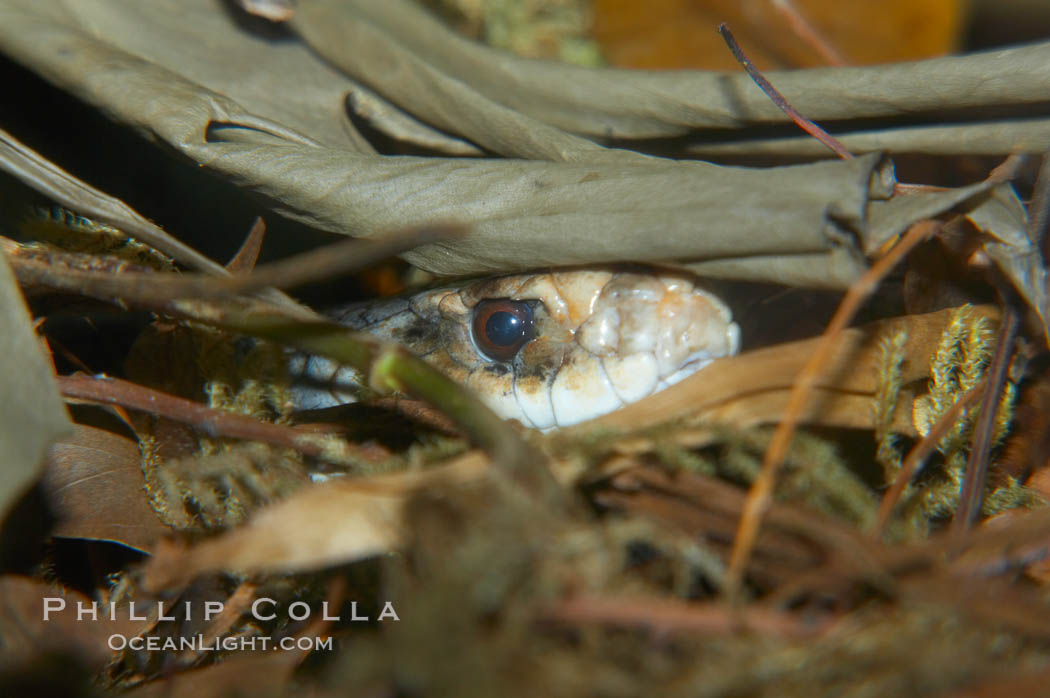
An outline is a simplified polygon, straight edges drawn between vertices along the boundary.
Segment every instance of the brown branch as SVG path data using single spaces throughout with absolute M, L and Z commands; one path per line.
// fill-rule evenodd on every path
M 853 159 L 853 155 L 846 149 L 844 145 L 815 123 L 805 118 L 779 93 L 746 56 L 734 37 L 727 24 L 722 22 L 718 29 L 734 57 L 742 66 L 752 79 L 774 103 L 779 108 L 795 122 L 801 129 L 821 142 L 843 159 Z
M 267 287 L 286 288 L 298 286 L 308 282 L 317 282 L 363 269 L 408 250 L 427 244 L 461 235 L 464 231 L 463 226 L 449 225 L 432 225 L 401 230 L 371 239 L 349 239 L 259 267 L 247 276 L 230 279 L 201 279 L 201 286 L 215 295 L 234 293 L 243 293 Z
M 328 457 L 330 449 L 325 448 L 315 436 L 292 427 L 259 421 L 248 416 L 228 413 L 179 397 L 117 378 L 90 376 L 78 374 L 56 378 L 63 397 L 101 404 L 116 405 L 154 414 L 188 425 L 209 436 L 257 440 L 275 445 L 294 449 L 306 455 L 317 457 Z M 344 441 L 341 445 L 352 458 L 373 463 L 383 459 L 377 454 Z
M 760 473 L 751 486 L 735 539 L 727 575 L 726 592 L 731 599 L 736 596 L 756 540 L 762 519 L 770 504 L 778 470 L 790 444 L 804 406 L 814 387 L 822 366 L 826 364 L 834 350 L 836 338 L 852 319 L 863 303 L 875 290 L 878 284 L 908 252 L 934 234 L 942 226 L 938 221 L 927 220 L 913 224 L 891 251 L 879 260 L 850 287 L 818 343 L 812 356 L 795 380 L 783 417 L 776 429 L 764 458 Z
M 60 271 L 42 263 L 9 254 L 20 283 L 106 298 L 130 297 L 140 304 L 147 303 L 154 309 L 168 306 L 174 298 L 220 298 L 235 294 L 244 294 L 269 287 L 286 288 L 322 280 L 361 269 L 414 247 L 458 234 L 461 228 L 449 226 L 433 226 L 393 233 L 376 240 L 346 240 L 256 268 L 251 274 L 235 277 L 221 277 L 195 273 L 133 272 L 105 275 L 79 270 L 65 269 Z M 303 317 L 316 317 L 301 311 Z

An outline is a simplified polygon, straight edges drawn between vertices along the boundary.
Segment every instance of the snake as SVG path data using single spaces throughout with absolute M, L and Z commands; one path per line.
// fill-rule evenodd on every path
M 519 420 L 524 426 L 546 431 L 590 420 L 670 386 L 715 360 L 738 352 L 741 333 L 727 305 L 688 276 L 672 272 L 607 269 L 582 269 L 496 276 L 327 311 L 329 316 L 348 327 L 398 343 L 478 394 L 499 417 Z M 320 409 L 355 401 L 360 379 L 355 370 L 322 357 L 301 354 L 292 357 L 293 395 L 299 409 Z

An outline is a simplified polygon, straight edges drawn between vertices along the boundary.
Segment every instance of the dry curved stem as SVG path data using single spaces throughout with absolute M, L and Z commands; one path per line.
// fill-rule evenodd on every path
M 881 536 L 901 495 L 927 457 L 932 453 L 942 438 L 959 418 L 964 410 L 975 402 L 983 393 L 987 382 L 986 378 L 962 395 L 937 421 L 927 433 L 909 452 L 905 458 L 894 482 L 884 494 L 880 504 L 872 531 L 872 535 L 877 538 Z
M 783 419 L 778 425 L 762 463 L 761 471 L 750 489 L 735 539 L 726 580 L 726 594 L 731 600 L 736 598 L 765 513 L 769 507 L 778 469 L 787 451 L 805 404 L 813 390 L 821 368 L 830 357 L 835 345 L 835 340 L 881 281 L 905 255 L 940 229 L 941 222 L 928 220 L 914 224 L 888 253 L 871 267 L 847 292 L 815 349 L 814 353 L 795 381 Z

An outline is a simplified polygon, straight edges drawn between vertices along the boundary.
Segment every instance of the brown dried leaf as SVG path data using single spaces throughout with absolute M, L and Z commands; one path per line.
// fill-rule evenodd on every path
M 0 50 L 91 102 L 106 101 L 106 112 L 140 126 L 188 151 L 213 123 L 209 135 L 261 142 L 304 141 L 303 133 L 326 145 L 372 152 L 348 122 L 339 101 L 353 85 L 298 41 L 268 41 L 238 27 L 234 15 L 205 0 L 150 4 L 125 0 L 64 4 L 6 1 L 0 22 Z M 788 119 L 735 67 L 728 75 L 704 71 L 641 72 L 588 69 L 551 62 L 522 59 L 461 38 L 416 4 L 402 0 L 325 2 L 300 2 L 295 24 L 333 24 L 332 6 L 345 22 L 371 25 L 394 50 L 405 46 L 426 65 L 475 90 L 485 98 L 569 132 L 597 137 L 650 138 L 682 135 L 695 128 L 734 128 L 760 121 L 783 123 Z M 770 77 L 800 111 L 815 120 L 866 119 L 992 105 L 1006 109 L 1045 100 L 1048 87 L 1045 70 L 1047 45 L 874 68 L 828 69 L 783 72 Z M 374 56 L 355 78 L 389 96 L 388 81 L 418 81 L 405 64 L 391 66 L 386 56 Z M 966 141 L 940 136 L 933 140 L 958 152 L 984 147 L 978 138 Z M 80 73 L 99 80 L 89 89 L 75 85 Z M 1009 118 L 993 122 L 1001 128 L 1022 114 L 1016 108 Z M 74 48 L 87 26 L 93 40 Z M 394 101 L 398 108 L 414 114 L 414 104 Z M 105 86 L 109 73 L 119 74 L 117 86 Z M 150 66 L 132 66 L 131 55 L 141 57 Z M 346 43 L 346 35 L 334 34 L 337 42 Z M 107 57 L 107 46 L 120 50 Z
M 887 164 L 875 158 L 765 170 L 727 168 L 655 158 L 604 147 L 573 134 L 653 136 L 680 135 L 700 126 L 730 127 L 785 118 L 744 74 L 603 72 L 508 57 L 457 37 L 411 2 L 301 2 L 293 23 L 321 54 L 347 61 L 343 67 L 405 112 L 502 153 L 545 159 L 549 162 L 447 158 L 386 158 L 336 140 L 331 127 L 351 128 L 330 118 L 336 84 L 328 64 L 316 68 L 324 89 L 309 91 L 308 63 L 295 41 L 275 46 L 267 53 L 204 0 L 182 2 L 179 17 L 168 18 L 169 7 L 108 0 L 68 11 L 21 0 L 0 4 L 0 50 L 131 128 L 142 130 L 241 186 L 259 193 L 283 213 L 318 229 L 364 236 L 438 220 L 471 224 L 472 234 L 456 241 L 425 246 L 405 256 L 412 263 L 439 274 L 485 273 L 546 266 L 624 261 L 706 260 L 703 273 L 745 279 L 845 287 L 864 269 L 861 253 L 883 242 L 887 226 L 871 224 L 893 184 Z M 950 93 L 953 107 L 1038 101 L 1047 45 L 994 54 L 877 69 L 802 71 L 775 76 L 774 82 L 808 117 L 836 119 L 907 114 L 946 106 L 945 92 L 927 89 L 934 74 L 959 87 Z M 202 32 L 210 52 L 187 63 L 184 46 Z M 280 100 L 259 86 L 274 80 L 289 90 Z M 348 41 L 342 25 L 369 40 L 368 48 Z M 942 205 L 944 196 L 924 194 L 914 198 Z M 916 222 L 895 215 L 894 230 Z M 294 47 L 295 60 L 286 65 L 278 60 Z M 241 49 L 259 62 L 245 64 Z
M 55 384 L 52 368 L 44 353 L 44 348 L 33 329 L 25 303 L 4 256 L 0 252 L 0 356 L 3 360 L 0 366 L 0 493 L 0 522 L 4 519 L 8 510 L 38 478 L 47 448 L 57 438 L 69 431 L 69 420 Z
M 399 0 L 380 2 L 344 0 L 336 4 L 347 22 L 366 22 L 386 33 L 391 41 L 410 47 L 429 64 L 475 88 L 488 98 L 566 130 L 599 138 L 650 138 L 681 135 L 691 128 L 735 128 L 759 121 L 784 123 L 789 119 L 734 65 L 731 72 L 594 70 L 546 61 L 531 61 L 480 46 L 456 36 L 415 3 Z M 910 116 L 922 111 L 939 112 L 976 101 L 1004 106 L 1032 101 L 1046 85 L 1045 60 L 1036 56 L 1049 48 L 1046 44 L 962 57 L 952 57 L 869 68 L 833 68 L 781 72 L 768 76 L 796 108 L 813 120 L 830 120 L 897 115 Z M 312 0 L 299 4 L 307 15 L 315 5 L 335 5 L 329 0 Z M 983 145 L 955 141 L 956 152 Z M 946 89 L 930 90 L 930 84 L 944 85 Z M 412 104 L 398 104 L 402 108 L 412 112 Z M 367 83 L 369 74 L 356 77 Z M 331 21 L 329 13 L 321 21 Z
M 795 378 L 812 355 L 818 339 L 811 339 L 757 350 L 716 361 L 682 382 L 643 400 L 587 423 L 627 428 L 638 428 L 686 415 L 690 415 L 743 427 L 778 421 L 782 415 Z M 800 422 L 835 427 L 872 428 L 872 403 L 877 384 L 880 355 L 879 339 L 901 330 L 907 333 L 908 339 L 903 348 L 906 358 L 902 367 L 902 383 L 906 384 L 926 377 L 931 356 L 952 311 L 948 309 L 934 313 L 901 317 L 846 330 L 837 341 L 832 360 L 818 376 L 814 393 L 800 417 Z M 903 395 L 895 415 L 894 428 L 905 434 L 916 435 L 910 416 L 910 401 Z M 988 305 L 975 308 L 976 314 L 995 319 L 998 311 Z
M 1011 283 L 1026 303 L 1036 314 L 1042 323 L 1045 337 L 1050 341 L 1050 298 L 1047 291 L 1047 273 L 1044 260 L 1036 240 L 1031 239 L 1025 208 L 1010 185 L 1003 184 L 994 189 L 984 202 L 966 212 L 966 216 L 986 237 L 983 248 L 1001 272 Z
M 437 479 L 477 477 L 487 466 L 487 460 L 478 452 L 473 452 L 441 468 L 428 471 L 350 480 L 336 480 L 304 488 L 288 499 L 262 510 L 244 526 L 189 548 L 172 545 L 160 545 L 146 568 L 144 585 L 153 590 L 186 583 L 196 576 L 208 571 L 227 570 L 242 572 L 289 572 L 316 569 L 388 552 L 400 545 L 402 533 L 402 507 L 413 491 Z
M 461 156 L 484 157 L 484 151 L 466 140 L 452 136 L 417 119 L 362 85 L 355 84 L 352 90 L 346 96 L 346 107 L 360 119 L 392 139 L 419 147 L 450 155 Z
M 52 535 L 60 537 L 81 538 L 112 541 L 149 552 L 154 541 L 170 533 L 170 529 L 161 522 L 149 504 L 140 463 L 140 451 L 133 441 L 102 429 L 76 424 L 72 436 L 53 445 L 49 452 L 42 488 L 49 505 L 59 518 Z
M 56 202 L 100 222 L 109 224 L 167 254 L 190 267 L 224 274 L 221 266 L 174 237 L 139 214 L 122 201 L 104 193 L 62 169 L 19 141 L 12 135 L 0 128 L 0 168 Z

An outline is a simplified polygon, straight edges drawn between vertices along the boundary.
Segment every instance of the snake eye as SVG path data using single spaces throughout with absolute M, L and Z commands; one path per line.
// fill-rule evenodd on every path
M 474 307 L 471 329 L 472 338 L 477 349 L 490 360 L 503 362 L 510 361 L 526 343 L 535 337 L 532 307 L 526 302 L 504 299 L 483 300 Z

